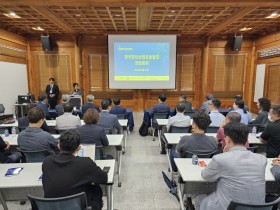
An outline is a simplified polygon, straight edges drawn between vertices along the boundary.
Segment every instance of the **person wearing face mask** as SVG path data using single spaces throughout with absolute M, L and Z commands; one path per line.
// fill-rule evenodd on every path
M 279 133 L 280 127 L 280 105 L 274 105 L 270 110 L 268 116 L 269 121 L 271 121 L 271 123 L 269 123 L 262 133 L 260 137 L 262 139 L 260 139 L 262 143 L 267 144 L 267 149 L 266 154 L 267 152 L 267 158 L 274 158 L 279 156 L 280 152 L 280 131 Z
M 181 158 L 185 157 L 186 152 L 194 154 L 210 154 L 215 153 L 218 149 L 218 145 L 214 137 L 212 136 L 206 136 L 205 132 L 207 128 L 210 124 L 211 123 L 210 116 L 202 110 L 198 110 L 198 111 L 194 113 L 193 117 L 192 130 L 192 135 L 189 135 L 183 136 L 176 147 L 176 151 L 172 150 L 170 157 L 171 166 L 173 171 L 176 172 L 177 168 L 175 162 L 174 163 L 174 158 L 181 157 Z

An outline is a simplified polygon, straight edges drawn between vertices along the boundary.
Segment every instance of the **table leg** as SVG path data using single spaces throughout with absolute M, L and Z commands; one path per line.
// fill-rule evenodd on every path
M 121 187 L 121 170 L 122 156 L 122 151 L 120 150 L 121 151 L 117 151 L 118 155 L 118 187 Z
M 127 126 L 124 130 L 124 142 L 123 155 L 125 153 L 126 149 L 127 140 L 128 134 L 128 128 Z
M 158 137 L 160 149 L 160 151 L 162 147 L 161 146 L 161 138 L 160 140 L 161 136 L 161 134 L 162 126 L 161 129 L 158 129 Z
M 4 197 L 2 190 L 0 190 L 0 202 L 1 202 L 4 209 L 4 210 L 8 210 L 8 208 L 5 200 Z
M 166 153 L 168 161 L 170 172 L 171 170 L 171 180 L 174 181 L 174 179 L 173 174 L 174 176 L 173 171 L 171 165 L 170 155 L 171 153 L 171 149 L 167 148 L 167 153 Z
M 178 188 L 177 186 L 179 200 L 180 202 L 180 206 L 181 210 L 184 210 L 184 204 L 183 197 L 181 189 L 182 189 L 181 186 L 183 184 L 179 183 L 178 184 Z M 184 188 L 184 185 L 183 186 Z
M 23 106 L 21 104 L 20 108 L 21 106 L 21 118 L 24 116 L 23 111 Z
M 107 208 L 108 210 L 112 210 L 114 209 L 113 204 L 113 185 L 108 185 L 106 186 L 107 194 Z

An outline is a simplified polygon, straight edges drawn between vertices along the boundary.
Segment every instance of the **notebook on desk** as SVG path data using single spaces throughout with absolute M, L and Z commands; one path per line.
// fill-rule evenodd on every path
M 80 144 L 81 148 L 77 154 L 77 156 L 84 157 L 90 157 L 94 162 L 95 160 L 95 144 L 91 144 L 89 145 L 81 145 Z

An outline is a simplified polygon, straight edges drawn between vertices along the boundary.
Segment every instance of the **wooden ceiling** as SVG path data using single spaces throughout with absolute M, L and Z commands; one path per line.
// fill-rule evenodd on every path
M 121 33 L 160 33 L 184 35 L 207 36 L 233 34 L 240 33 L 240 29 L 245 27 L 253 29 L 241 34 L 248 34 L 256 36 L 278 31 L 280 31 L 280 17 L 272 19 L 264 18 L 275 11 L 280 13 L 280 0 L 245 0 L 241 1 L 227 0 L 218 0 L 214 1 L 206 0 L 167 0 L 163 1 L 155 0 L 124 0 L 122 1 L 112 0 L 8 0 L 0 0 L 0 28 L 19 34 L 26 36 L 40 34 L 64 34 L 87 35 L 99 36 L 101 35 Z M 14 19 L 2 15 L 10 12 L 14 12 L 22 18 Z M 33 30 L 32 27 L 37 27 L 39 26 L 45 30 L 42 32 Z

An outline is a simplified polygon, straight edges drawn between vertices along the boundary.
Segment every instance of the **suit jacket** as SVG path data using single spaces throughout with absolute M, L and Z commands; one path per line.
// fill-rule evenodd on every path
M 48 96 L 48 98 L 50 98 L 49 95 L 51 94 L 55 94 L 54 98 L 56 98 L 57 100 L 59 92 L 59 88 L 58 85 L 54 84 L 53 83 L 52 93 L 50 93 L 51 87 L 52 86 L 48 85 L 46 86 L 46 90 L 45 91 Z
M 86 124 L 76 129 L 79 131 L 81 140 L 81 144 L 95 144 L 98 146 L 102 145 L 104 146 L 108 146 L 109 144 L 107 137 L 102 126 L 94 124 Z
M 255 120 L 251 121 L 250 124 L 260 124 L 261 127 L 266 127 L 266 126 L 268 123 L 269 122 L 268 117 L 268 112 L 266 111 L 261 110 Z
M 109 113 L 112 114 L 116 115 L 121 114 L 126 114 L 126 108 L 123 107 L 119 105 L 112 107 Z
M 216 191 L 209 195 L 204 199 L 202 201 L 200 209 L 204 210 L 225 210 L 231 201 L 243 203 L 248 203 L 261 204 L 265 203 L 265 195 L 266 191 L 265 186 L 265 170 L 267 161 L 265 156 L 248 151 L 244 146 L 237 146 L 232 148 L 227 152 L 214 156 L 206 168 L 202 170 L 201 174 L 202 178 L 209 182 L 217 182 Z
M 105 128 L 109 128 L 113 130 L 113 133 L 119 133 L 121 132 L 121 125 L 119 124 L 117 116 L 109 113 L 109 112 L 102 110 L 99 114 L 100 118 L 99 119 L 98 124 Z M 116 131 L 117 129 L 117 132 Z
M 18 125 L 19 127 L 24 129 L 28 127 L 29 125 L 29 121 L 28 117 L 22 117 L 24 118 L 20 118 L 18 121 Z M 50 131 L 46 122 L 45 120 L 41 127 L 41 129 L 45 131 L 50 133 Z
M 92 103 L 87 103 L 83 105 L 82 108 L 82 113 L 84 113 L 89 109 L 95 109 L 99 112 L 100 112 L 99 107 L 96 105 Z
M 46 117 L 46 119 L 51 119 L 50 116 L 47 105 L 42 103 L 41 101 L 38 101 L 36 105 L 41 108 L 42 108 L 45 113 Z
M 203 103 L 201 107 L 202 111 L 203 109 L 205 113 L 209 114 L 210 110 L 209 111 L 208 104 L 213 100 L 209 100 L 204 102 Z
M 184 104 L 186 108 L 185 111 L 185 112 L 189 112 L 192 111 L 192 103 L 188 101 L 184 100 L 185 101 L 180 102 Z M 177 111 L 176 113 L 176 109 L 175 107 L 173 115 L 176 115 Z
M 81 126 L 81 121 L 79 117 L 80 116 L 76 116 L 71 113 L 67 112 L 64 113 L 64 114 L 56 118 L 56 129 L 63 130 L 74 129 L 80 126 Z
M 106 172 L 99 167 L 88 157 L 76 157 L 71 154 L 65 153 L 60 153 L 57 155 L 52 155 L 46 158 L 43 163 L 42 166 L 43 175 L 42 180 L 44 192 L 46 198 L 53 198 L 67 196 L 83 192 L 86 192 L 87 199 L 90 206 L 96 207 L 95 202 L 97 200 L 101 206 L 102 204 L 102 190 L 98 184 L 106 184 L 108 178 Z M 99 208 L 92 208 L 95 209 L 101 209 L 99 205 Z M 92 185 L 93 182 L 96 185 Z
M 55 109 L 57 113 L 57 116 L 60 116 L 64 114 L 64 109 L 63 105 L 65 104 L 59 104 L 55 106 Z
M 170 107 L 166 104 L 162 102 L 161 103 L 154 105 L 152 110 L 151 113 L 151 114 L 154 113 L 169 113 L 170 111 Z

